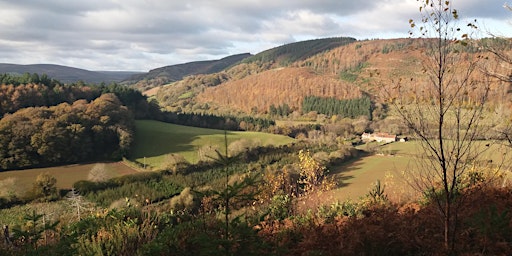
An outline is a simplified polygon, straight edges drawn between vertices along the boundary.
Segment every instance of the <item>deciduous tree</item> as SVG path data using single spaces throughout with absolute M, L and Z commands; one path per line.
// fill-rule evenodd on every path
M 42 197 L 46 200 L 50 200 L 57 196 L 57 189 L 56 187 L 57 179 L 48 173 L 42 173 L 37 176 L 36 180 L 33 184 L 33 188 L 34 194 L 35 196 Z
M 476 41 L 470 40 L 469 34 L 462 31 L 456 23 L 459 17 L 457 10 L 453 8 L 451 2 L 442 0 L 419 0 L 420 4 L 421 21 L 417 24 L 411 18 L 410 23 L 412 29 L 418 31 L 422 40 L 427 61 L 423 63 L 423 71 L 428 80 L 420 90 L 425 93 L 425 98 L 416 100 L 414 105 L 395 105 L 403 120 L 421 142 L 424 155 L 419 164 L 419 177 L 416 182 L 419 188 L 425 191 L 438 206 L 443 220 L 444 234 L 444 245 L 449 253 L 454 253 L 457 233 L 460 197 L 460 178 L 482 153 L 481 148 L 475 143 L 481 132 L 479 124 L 488 98 L 489 84 L 484 81 L 477 79 L 476 72 L 480 60 L 477 56 L 469 54 L 464 50 Z M 473 95 L 471 108 L 464 104 L 467 100 L 469 94 Z M 406 85 L 415 87 L 416 80 Z M 475 24 L 471 23 L 465 27 L 474 28 Z M 404 86 L 403 82 L 399 82 L 396 87 Z

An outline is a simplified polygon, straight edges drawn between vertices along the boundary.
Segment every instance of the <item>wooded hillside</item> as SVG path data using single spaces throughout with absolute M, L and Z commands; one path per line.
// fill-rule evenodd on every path
M 166 66 L 154 69 L 146 73 L 135 75 L 126 80 L 125 83 L 132 84 L 140 88 L 149 88 L 162 85 L 180 80 L 187 76 L 202 74 L 210 74 L 219 72 L 241 61 L 242 60 L 251 56 L 249 53 L 244 53 L 226 57 L 218 60 L 198 61 L 180 64 Z
M 315 74 L 310 68 L 290 67 L 288 68 L 276 69 L 267 71 L 238 80 L 233 81 L 229 81 L 216 87 L 212 87 L 207 89 L 202 93 L 198 95 L 197 100 L 200 103 L 214 102 L 216 104 L 241 110 L 249 113 L 253 111 L 260 113 L 268 111 L 271 104 L 288 104 L 292 110 L 298 110 L 302 104 L 304 97 L 313 95 L 327 97 L 334 97 L 339 99 L 360 98 L 362 94 L 358 87 L 350 83 L 343 81 L 332 76 L 320 76 Z
M 17 169 L 30 167 L 47 166 L 58 164 L 80 162 L 101 159 L 117 159 L 126 154 L 132 141 L 133 132 L 133 119 L 127 109 L 114 94 L 104 94 L 90 103 L 85 100 L 79 100 L 71 104 L 65 103 L 49 107 L 31 107 L 22 109 L 12 114 L 8 114 L 0 120 L 0 142 L 2 146 L 0 150 L 0 171 L 4 169 Z
M 267 70 L 261 70 L 257 72 L 246 71 L 244 76 L 229 76 L 227 80 L 216 86 L 207 88 L 203 87 L 196 98 L 189 99 L 189 103 L 196 100 L 198 104 L 223 109 L 234 109 L 250 113 L 266 113 L 271 104 L 278 105 L 287 104 L 294 110 L 298 110 L 306 96 L 330 97 L 337 99 L 348 99 L 357 98 L 364 94 L 370 95 L 372 101 L 378 103 L 385 103 L 399 99 L 405 103 L 420 99 L 425 100 L 429 98 L 429 91 L 424 88 L 429 81 L 423 71 L 427 63 L 421 52 L 429 50 L 424 47 L 424 39 L 394 39 L 392 40 L 382 40 L 360 41 L 335 48 L 315 55 L 304 60 L 291 63 L 287 67 L 276 68 L 272 65 L 266 65 Z M 511 51 L 512 44 L 509 40 L 499 39 L 483 39 L 478 42 L 479 46 L 454 46 L 453 51 L 460 52 L 459 56 L 462 67 L 468 63 L 464 61 L 472 55 L 480 57 L 479 70 L 488 68 L 506 73 L 506 67 L 496 65 L 481 45 L 490 44 L 499 44 L 504 51 Z M 511 97 L 509 83 L 486 80 L 486 76 L 481 72 L 474 73 L 481 78 L 481 82 L 492 82 L 490 96 L 494 104 L 509 104 Z M 465 93 L 466 104 L 470 104 L 476 96 L 475 91 L 469 91 Z M 237 74 L 243 73 L 243 63 L 225 72 L 232 75 L 232 70 L 237 70 Z M 259 65 L 265 68 L 264 62 Z

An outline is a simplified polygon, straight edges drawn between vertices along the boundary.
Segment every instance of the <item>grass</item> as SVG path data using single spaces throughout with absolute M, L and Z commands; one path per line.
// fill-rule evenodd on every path
M 331 173 L 334 174 L 340 185 L 337 189 L 327 192 L 325 196 L 329 198 L 333 201 L 337 200 L 342 201 L 349 199 L 355 200 L 365 195 L 375 182 L 379 179 L 383 185 L 392 176 L 394 187 L 387 187 L 386 193 L 391 194 L 398 194 L 398 191 L 391 190 L 400 188 L 404 193 L 404 190 L 414 190 L 410 185 L 405 184 L 405 179 L 409 179 L 415 176 L 415 173 L 418 169 L 418 156 L 424 156 L 418 140 L 402 143 L 392 143 L 380 146 L 377 152 L 382 152 L 383 154 L 369 155 L 349 162 L 332 170 Z M 505 169 L 509 168 L 508 163 L 512 162 L 510 148 L 490 141 L 477 141 L 476 144 L 481 149 L 485 149 L 481 157 L 485 161 L 491 161 L 495 165 L 505 165 L 501 167 Z M 413 191 L 406 191 L 406 193 L 413 194 Z M 359 148 L 364 149 L 364 144 Z
M 144 121 L 136 121 L 137 129 L 136 139 L 132 155 L 133 159 L 143 163 L 145 157 L 147 165 L 154 166 L 159 166 L 165 155 L 169 153 L 176 153 L 181 154 L 189 161 L 193 163 L 197 162 L 198 157 L 197 150 L 205 145 L 215 145 L 221 147 L 224 143 L 224 131 L 175 125 L 154 121 Z M 96 163 L 90 163 L 44 168 L 40 168 L 12 171 L 8 171 L 0 172 L 0 181 L 10 178 L 14 178 L 16 187 L 18 191 L 25 191 L 31 188 L 33 183 L 38 175 L 42 173 L 48 173 L 57 178 L 57 188 L 69 189 L 77 181 L 82 180 L 86 180 L 89 172 Z M 261 145 L 278 145 L 287 144 L 294 141 L 289 137 L 271 134 L 254 132 L 228 132 L 228 143 L 244 138 L 250 140 L 255 140 L 259 141 Z M 111 177 L 115 177 L 138 172 L 121 162 L 116 163 L 106 163 L 107 170 L 110 172 Z
M 188 92 L 187 92 L 179 96 L 178 99 L 185 99 L 190 98 L 194 96 L 194 93 L 190 91 Z
M 96 163 L 91 163 L 89 164 L 81 164 L 61 166 L 56 167 L 40 168 L 21 170 L 0 172 L 0 181 L 9 178 L 14 178 L 19 191 L 24 191 L 31 189 L 33 182 L 35 182 L 37 176 L 42 173 L 48 173 L 57 178 L 57 187 L 59 188 L 68 189 L 72 187 L 73 183 L 80 180 L 86 180 L 89 172 Z M 125 165 L 121 162 L 116 162 L 114 163 L 106 163 L 106 168 L 111 177 L 116 177 L 137 172 L 137 171 Z
M 210 145 L 220 148 L 224 147 L 224 130 L 211 129 L 191 127 L 172 124 L 149 120 L 137 120 L 136 125 L 137 133 L 135 137 L 135 143 L 131 155 L 131 159 L 150 166 L 156 167 L 160 166 L 164 159 L 165 155 L 170 153 L 181 154 L 191 163 L 197 163 L 199 158 L 197 151 L 204 146 Z M 227 136 L 228 144 L 240 139 L 244 139 L 256 141 L 261 145 L 282 145 L 290 143 L 295 140 L 286 136 L 257 132 L 240 132 L 228 131 Z
M 349 199 L 357 199 L 367 193 L 374 183 L 378 180 L 384 181 L 387 175 L 391 174 L 395 177 L 401 174 L 403 171 L 412 170 L 411 166 L 412 166 L 414 158 L 406 156 L 396 156 L 374 155 L 370 155 L 349 162 L 331 171 L 335 176 L 341 187 L 330 192 L 332 197 L 342 201 Z

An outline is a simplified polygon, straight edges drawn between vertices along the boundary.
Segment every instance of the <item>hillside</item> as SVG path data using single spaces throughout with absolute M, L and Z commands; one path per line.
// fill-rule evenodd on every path
M 151 70 L 147 73 L 135 75 L 126 80 L 125 82 L 131 84 L 136 84 L 140 82 L 142 86 L 149 84 L 156 86 L 161 85 L 180 80 L 189 75 L 217 73 L 231 66 L 252 55 L 248 53 L 244 53 L 226 57 L 218 60 L 198 61 L 161 67 Z
M 332 97 L 326 106 L 334 109 L 337 102 L 366 102 L 367 110 L 372 110 L 370 98 L 378 104 L 404 100 L 403 108 L 428 106 L 428 100 L 444 103 L 444 95 L 429 95 L 424 40 L 398 39 L 354 42 L 289 63 L 276 61 L 285 55 L 266 61 L 244 62 L 218 73 L 191 75 L 161 88 L 155 98 L 181 111 L 154 116 L 165 121 L 183 120 L 210 127 L 218 123 L 219 130 L 177 125 L 154 120 L 134 120 L 130 110 L 150 112 L 153 105 L 132 88 L 118 84 L 107 86 L 62 85 L 58 82 L 18 84 L 11 82 L 0 86 L 0 110 L 6 111 L 0 123 L 0 168 L 13 169 L 61 163 L 89 162 L 122 156 L 127 166 L 96 164 L 11 172 L 12 176 L 0 176 L 0 215 L 5 241 L 0 242 L 0 255 L 37 255 L 48 251 L 52 255 L 214 255 L 218 254 L 237 255 L 449 255 L 444 235 L 451 231 L 456 255 L 512 255 L 512 224 L 509 211 L 512 206 L 509 159 L 510 139 L 491 134 L 508 130 L 492 130 L 502 124 L 509 126 L 511 90 L 509 81 L 493 84 L 489 102 L 496 107 L 489 112 L 501 122 L 488 122 L 486 114 L 468 115 L 464 112 L 483 112 L 474 107 L 475 91 L 489 76 L 475 75 L 482 80 L 461 89 L 456 87 L 457 101 L 447 101 L 457 109 L 440 108 L 440 126 L 421 113 L 413 117 L 428 131 L 420 134 L 427 146 L 410 136 L 414 124 L 403 128 L 386 117 L 372 120 L 343 114 L 352 118 L 324 118 L 317 109 L 305 110 L 306 115 L 283 119 L 290 124 L 303 117 L 315 116 L 298 127 L 274 126 L 271 118 L 289 115 L 289 109 L 299 110 L 307 104 L 325 105 L 316 98 Z M 467 58 L 483 55 L 481 65 L 493 65 L 481 49 L 452 44 L 457 66 L 447 71 L 456 83 L 460 82 L 459 70 L 468 70 Z M 360 134 L 371 129 L 378 133 L 384 127 L 411 140 L 386 144 L 362 141 Z M 266 116 L 269 133 L 227 131 L 233 126 L 264 130 L 255 122 L 238 121 L 245 117 L 264 119 L 259 114 L 276 110 L 276 104 L 280 110 Z M 216 116 L 197 113 L 203 110 L 244 111 L 251 115 Z M 445 209 L 453 209 L 452 224 L 446 226 Z M 452 174 L 451 190 L 446 190 L 447 172 Z M 481 120 L 465 127 L 463 120 L 468 118 Z M 501 49 L 510 53 L 512 43 Z M 439 145 L 435 141 L 434 132 L 439 132 Z M 80 92 L 98 99 L 80 97 Z M 358 104 L 346 104 L 347 108 L 357 108 Z M 482 130 L 485 134 L 472 133 L 473 129 Z M 442 92 L 455 91 L 447 86 Z M 442 195 L 456 195 L 449 200 Z M 442 165 L 454 168 L 449 172 Z
M 311 71 L 309 68 L 301 67 L 289 67 L 271 70 L 237 80 L 226 82 L 217 87 L 208 88 L 205 92 L 198 95 L 197 100 L 200 103 L 214 103 L 221 106 L 233 108 L 249 113 L 255 110 L 260 113 L 267 111 L 272 104 L 277 105 L 287 104 L 293 109 L 297 109 L 301 106 L 303 98 L 310 95 L 326 96 L 344 99 L 362 97 L 362 92 L 356 85 L 340 80 L 333 76 L 320 76 Z
M 50 77 L 61 81 L 65 83 L 71 83 L 79 81 L 82 81 L 86 83 L 99 83 L 103 82 L 107 83 L 114 82 L 119 82 L 139 72 L 121 71 L 93 71 L 60 65 L 48 64 L 38 64 L 24 65 L 0 63 L 0 73 L 5 73 L 20 74 L 29 73 L 46 74 Z
M 140 163 L 144 163 L 156 167 L 160 167 L 165 161 L 166 154 L 182 154 L 189 163 L 197 163 L 200 159 L 200 153 L 209 147 L 219 149 L 223 147 L 225 134 L 223 130 L 201 128 L 178 125 L 148 120 L 136 120 L 136 126 L 137 132 L 131 157 Z M 250 144 L 261 146 L 272 145 L 277 146 L 290 143 L 295 140 L 286 136 L 257 132 L 248 132 L 230 131 L 226 134 L 229 145 L 236 141 L 243 140 Z
M 210 87 L 214 87 L 224 83 L 231 82 L 240 81 L 240 87 L 244 87 L 245 79 L 251 81 L 264 80 L 268 81 L 272 80 L 280 82 L 270 74 L 278 74 L 278 72 L 261 74 L 260 73 L 272 70 L 276 70 L 293 65 L 295 62 L 304 60 L 315 55 L 344 45 L 348 45 L 355 42 L 353 38 L 340 37 L 338 38 L 330 38 L 310 40 L 292 43 L 266 50 L 244 60 L 240 63 L 218 73 L 202 75 L 189 76 L 168 86 L 161 87 L 156 96 L 162 106 L 177 110 L 178 109 L 197 106 L 196 96 L 200 94 Z M 332 88 L 338 83 L 331 78 L 316 78 L 312 80 L 310 78 L 318 76 L 306 70 L 286 70 L 286 74 L 281 75 L 282 79 L 291 79 L 295 76 L 305 75 L 310 86 L 318 82 L 322 83 L 326 82 Z M 258 106 L 259 109 L 265 111 L 271 103 L 267 103 L 273 100 L 278 100 L 281 98 L 275 96 L 275 91 L 281 88 L 272 84 L 270 90 L 263 88 L 259 89 L 251 86 L 243 89 L 251 91 L 253 87 L 258 92 L 265 91 L 267 95 L 274 99 L 266 99 L 260 96 L 257 98 L 265 102 L 265 106 Z M 235 100 L 239 102 L 244 99 L 237 100 L 240 96 L 245 97 L 249 97 L 246 93 L 239 96 L 235 96 Z M 235 86 L 233 90 L 238 92 L 241 88 Z M 148 95 L 154 95 L 154 91 L 148 91 Z M 227 98 L 227 95 L 216 95 L 222 98 Z M 350 95 L 359 95 L 356 91 Z M 308 92 L 301 92 L 302 96 Z M 296 97 L 291 96 L 297 101 Z M 285 102 L 294 100 L 290 99 Z
M 285 67 L 276 68 L 275 66 L 260 64 L 261 70 L 254 72 L 254 67 L 259 65 L 243 63 L 234 67 L 226 72 L 228 79 L 216 86 L 202 86 L 189 83 L 181 82 L 180 87 L 169 87 L 159 93 L 163 95 L 172 95 L 169 91 L 175 88 L 193 88 L 195 98 L 187 98 L 187 104 L 193 108 L 202 108 L 206 106 L 223 111 L 236 111 L 266 113 L 271 104 L 278 105 L 287 104 L 294 110 L 300 110 L 302 100 L 305 96 L 312 95 L 322 97 L 333 97 L 339 99 L 346 99 L 369 95 L 375 103 L 386 103 L 399 97 L 406 102 L 425 96 L 427 92 L 425 88 L 428 82 L 426 74 L 422 71 L 427 60 L 423 53 L 425 49 L 423 44 L 425 39 L 393 39 L 391 40 L 382 40 L 360 41 L 337 47 L 331 50 L 315 54 L 308 58 L 291 63 Z M 490 95 L 493 99 L 492 103 L 501 103 L 508 104 L 511 97 L 509 84 L 495 82 Z M 461 52 L 460 68 L 468 64 L 464 60 L 477 54 L 489 54 L 472 48 L 456 49 Z M 471 102 L 472 92 L 468 92 L 468 102 Z M 489 61 L 480 65 L 493 65 Z M 510 44 L 505 50 L 511 51 Z M 479 71 L 475 74 L 483 77 Z M 194 91 L 196 87 L 202 89 Z M 176 99 L 172 98 L 175 105 Z
M 243 63 L 262 62 L 273 62 L 277 63 L 281 66 L 284 66 L 290 63 L 308 58 L 322 52 L 330 50 L 335 48 L 341 46 L 355 42 L 356 39 L 348 37 L 337 37 L 333 38 L 328 38 L 309 40 L 301 41 L 288 44 L 266 50 L 244 60 Z

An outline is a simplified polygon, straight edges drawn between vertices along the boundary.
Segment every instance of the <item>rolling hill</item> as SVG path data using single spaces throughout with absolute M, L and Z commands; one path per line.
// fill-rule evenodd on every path
M 129 84 L 136 84 L 142 81 L 142 85 L 149 84 L 153 86 L 157 86 L 180 80 L 186 76 L 200 74 L 210 74 L 219 72 L 253 55 L 247 53 L 233 55 L 217 60 L 198 61 L 161 67 L 151 70 L 147 73 L 135 75 L 124 81 Z
M 336 48 L 356 42 L 354 38 L 341 37 L 337 38 L 330 38 L 310 40 L 291 43 L 263 51 L 251 57 L 246 58 L 238 64 L 233 66 L 218 73 L 190 76 L 185 77 L 169 86 L 162 86 L 155 96 L 164 107 L 181 108 L 187 105 L 191 106 L 198 104 L 196 96 L 200 98 L 201 104 L 207 102 L 213 94 L 208 94 L 209 90 L 217 86 L 240 84 L 232 87 L 230 91 L 235 94 L 241 90 L 255 92 L 241 93 L 244 97 L 235 96 L 234 101 L 241 102 L 252 99 L 258 99 L 258 104 L 266 102 L 262 105 L 251 104 L 241 108 L 240 103 L 234 106 L 227 106 L 246 111 L 254 107 L 264 111 L 270 105 L 272 100 L 279 100 L 274 104 L 281 104 L 292 100 L 278 101 L 283 98 L 275 95 L 287 93 L 281 86 L 289 83 L 279 80 L 282 78 L 302 81 L 301 75 L 308 76 L 306 87 L 318 83 L 326 83 L 332 87 L 339 82 L 329 77 L 321 77 L 307 69 L 298 69 L 290 70 L 285 68 L 292 66 L 297 62 L 303 61 L 308 58 Z M 217 96 L 224 100 L 231 97 L 221 92 Z M 273 80 L 260 88 L 251 83 L 256 82 L 261 84 Z M 301 91 L 301 95 L 312 89 L 305 89 Z M 206 91 L 206 97 L 198 96 Z M 218 102 L 212 101 L 213 104 L 219 106 Z M 257 98 L 249 94 L 258 94 Z M 281 71 L 287 74 L 278 75 Z M 293 89 L 293 83 L 288 89 Z M 296 97 L 290 96 L 297 102 Z M 277 79 L 274 75 L 282 77 Z M 272 97 L 268 100 L 266 96 Z M 358 95 L 357 91 L 354 95 Z
M 0 73 L 22 74 L 27 73 L 45 74 L 52 78 L 65 83 L 71 83 L 79 81 L 83 81 L 87 83 L 99 83 L 103 82 L 107 83 L 114 82 L 119 82 L 139 72 L 123 71 L 93 71 L 60 65 L 50 64 L 36 64 L 24 65 L 0 63 Z
M 272 104 L 276 106 L 287 104 L 294 110 L 300 110 L 304 96 L 332 97 L 338 99 L 348 99 L 360 97 L 364 95 L 368 96 L 376 103 L 384 103 L 400 98 L 406 102 L 410 102 L 422 97 L 426 97 L 428 81 L 424 68 L 428 60 L 425 56 L 425 42 L 430 39 L 395 39 L 356 41 L 346 40 L 331 49 L 333 39 L 315 40 L 315 46 L 310 53 L 299 44 L 266 51 L 246 59 L 241 63 L 217 74 L 187 78 L 170 86 L 162 87 L 156 96 L 162 105 L 184 111 L 194 111 L 198 109 L 225 112 L 266 113 Z M 508 105 L 512 96 L 511 85 L 494 81 L 490 95 L 492 103 Z M 477 48 L 467 47 L 452 49 L 459 52 L 459 67 L 463 68 L 468 65 L 468 59 L 489 53 Z M 501 48 L 506 51 L 512 51 L 510 40 L 504 42 L 490 41 L 486 43 L 499 43 Z M 492 63 L 492 58 L 481 58 L 488 62 L 484 65 L 494 65 L 504 73 L 508 73 L 504 68 Z M 207 83 L 214 75 L 221 76 L 222 80 L 215 84 Z M 482 73 L 476 71 L 475 75 L 480 76 L 482 83 L 485 79 Z M 468 104 L 471 100 L 472 92 L 468 92 Z M 281 60 L 296 60 L 290 62 Z
M 308 40 L 291 43 L 266 50 L 244 60 L 243 63 L 260 62 L 272 62 L 279 63 L 280 67 L 296 61 L 303 60 L 316 54 L 336 48 L 356 41 L 356 39 L 349 37 L 335 37 L 333 38 L 328 38 Z
M 183 155 L 190 163 L 197 163 L 199 159 L 198 153 L 205 147 L 211 146 L 220 149 L 224 146 L 224 130 L 209 129 L 178 125 L 149 120 L 137 120 L 136 125 L 137 133 L 135 137 L 134 147 L 131 153 L 131 158 L 140 163 L 144 163 L 154 167 L 159 167 L 164 161 L 166 155 L 171 153 Z M 242 139 L 252 141 L 261 145 L 273 145 L 277 146 L 290 143 L 295 140 L 286 136 L 266 133 L 256 132 L 229 131 L 226 135 L 229 144 Z

